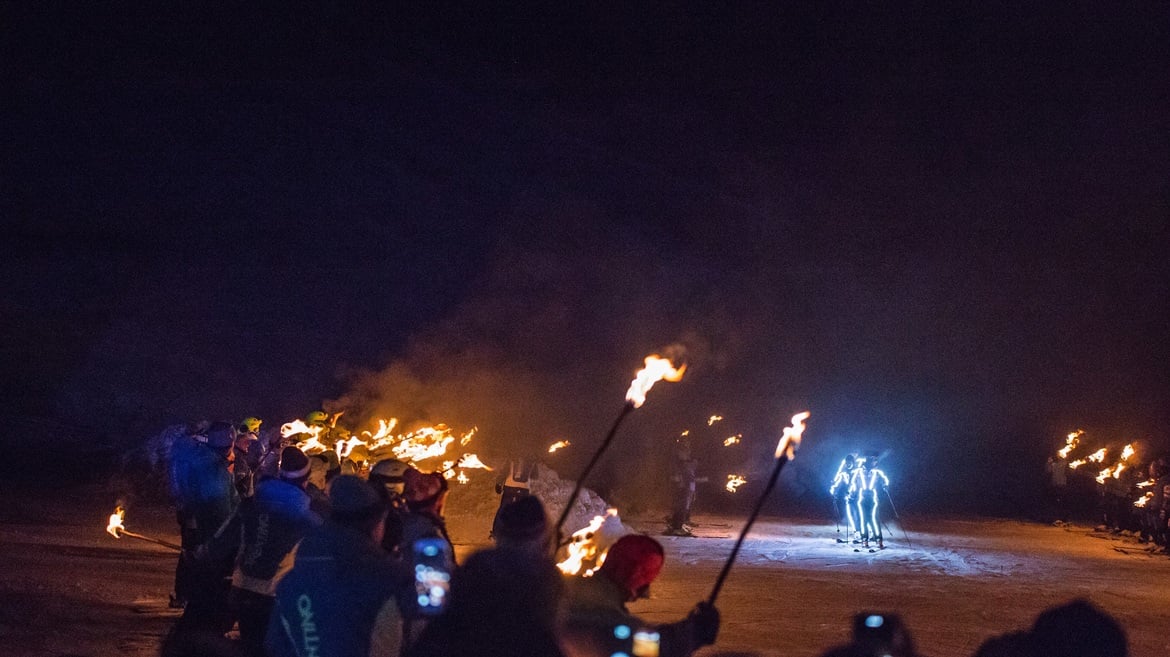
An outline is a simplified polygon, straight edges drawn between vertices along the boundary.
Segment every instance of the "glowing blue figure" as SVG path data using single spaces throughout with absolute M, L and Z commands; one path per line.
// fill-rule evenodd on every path
M 867 548 L 871 538 L 877 541 L 879 548 L 884 547 L 883 535 L 879 518 L 879 497 L 881 492 L 888 492 L 889 479 L 877 466 L 877 459 L 874 455 L 865 459 L 861 467 L 854 474 L 851 481 L 851 486 L 856 497 L 858 519 L 861 526 L 862 540 Z
M 838 538 L 838 542 L 848 542 L 856 535 L 858 528 L 854 518 L 853 508 L 855 501 L 852 480 L 855 472 L 859 467 L 855 454 L 848 454 L 842 462 L 829 488 L 829 492 L 833 499 L 836 512 L 838 516 L 838 532 L 840 524 L 844 523 L 847 528 L 847 538 L 843 541 Z

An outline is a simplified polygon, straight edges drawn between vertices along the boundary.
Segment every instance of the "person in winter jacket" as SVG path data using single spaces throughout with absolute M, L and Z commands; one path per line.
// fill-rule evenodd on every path
M 406 653 L 406 657 L 459 657 L 475 655 L 505 655 L 513 657 L 562 657 L 556 630 L 556 612 L 564 585 L 562 576 L 548 555 L 502 548 L 477 551 L 453 574 L 446 610 L 426 625 L 418 639 Z
M 422 473 L 412 468 L 404 472 L 404 496 L 408 511 L 402 518 L 402 538 L 399 544 L 399 554 L 406 558 L 411 555 L 415 541 L 425 538 L 441 539 L 447 546 L 446 554 L 451 555 L 450 561 L 447 565 L 446 572 L 452 572 L 455 566 L 454 549 L 447 532 L 443 511 L 449 488 L 447 482 L 440 473 Z
M 719 611 L 705 602 L 699 602 L 685 620 L 667 624 L 652 624 L 631 615 L 626 604 L 648 596 L 649 587 L 659 574 L 664 564 L 664 549 L 655 539 L 644 535 L 632 534 L 622 537 L 610 547 L 603 565 L 592 577 L 570 579 L 561 613 L 562 636 L 568 652 L 574 655 L 602 655 L 606 657 L 618 653 L 633 654 L 629 642 L 641 636 L 659 641 L 659 654 L 663 657 L 686 657 L 702 646 L 714 644 L 720 625 Z
M 232 566 L 231 555 L 218 559 L 198 558 L 199 547 L 206 543 L 234 512 L 239 500 L 229 467 L 236 429 L 229 423 L 217 421 L 208 428 L 204 441 L 197 439 L 181 453 L 174 454 L 172 465 L 172 489 L 182 530 L 182 550 L 176 580 L 182 580 L 187 603 L 176 629 L 181 632 L 203 632 L 223 634 L 233 623 L 227 604 Z
M 406 593 L 410 575 L 394 565 L 379 547 L 386 509 L 385 499 L 378 488 L 354 476 L 338 476 L 329 486 L 332 514 L 322 527 L 309 533 L 298 546 L 293 567 L 278 584 L 265 644 L 269 657 L 398 657 L 402 642 L 402 617 L 400 605 Z
M 537 462 L 529 458 L 510 459 L 506 471 L 502 470 L 497 479 L 495 486 L 496 493 L 500 495 L 500 502 L 494 518 L 490 537 L 494 537 L 497 530 L 501 512 L 509 505 L 521 499 L 530 495 L 530 480 L 538 478 Z
M 243 502 L 232 519 L 223 525 L 209 545 L 209 550 L 218 551 L 229 549 L 236 554 L 236 564 L 232 577 L 232 607 L 238 621 L 241 642 L 248 653 L 257 657 L 264 657 L 264 639 L 274 599 L 277 581 L 292 567 L 294 547 L 310 530 L 321 525 L 321 518 L 311 510 L 310 499 L 305 490 L 310 470 L 309 460 L 298 448 L 289 446 L 283 450 L 280 466 L 280 478 L 263 480 L 257 487 L 254 497 Z

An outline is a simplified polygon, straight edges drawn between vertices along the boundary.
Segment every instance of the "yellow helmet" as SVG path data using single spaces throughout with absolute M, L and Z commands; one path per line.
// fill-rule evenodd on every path
M 241 421 L 240 426 L 243 430 L 249 433 L 256 433 L 259 429 L 262 423 L 262 420 L 256 417 L 249 416 Z

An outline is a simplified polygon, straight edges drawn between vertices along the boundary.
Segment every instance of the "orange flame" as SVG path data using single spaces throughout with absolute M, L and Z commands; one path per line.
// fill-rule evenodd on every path
M 802 434 L 805 428 L 804 422 L 811 414 L 806 411 L 794 415 L 791 420 L 791 426 L 786 427 L 784 430 L 775 452 L 775 458 L 778 459 L 783 455 L 787 454 L 788 460 L 793 460 L 796 449 L 799 445 L 801 440 Z
M 746 483 L 746 479 L 742 476 L 737 474 L 727 476 L 728 480 L 725 486 L 727 491 L 733 493 L 737 492 L 738 487 Z
M 1137 483 L 1136 486 L 1140 488 L 1144 488 L 1152 486 L 1156 483 L 1154 479 L 1150 479 Z
M 1143 508 L 1147 505 L 1150 500 L 1154 496 L 1153 492 L 1146 492 L 1145 494 L 1133 503 L 1133 507 Z
M 1087 461 L 1082 459 L 1077 460 L 1069 463 L 1068 467 L 1072 470 L 1074 470 L 1083 465 L 1087 463 Z
M 593 566 L 585 570 L 583 577 L 589 577 L 603 564 L 608 549 L 625 531 L 615 508 L 609 508 L 604 515 L 595 516 L 586 527 L 574 532 L 567 547 L 568 553 L 565 559 L 556 565 L 563 573 L 569 575 L 579 574 L 586 563 L 592 562 Z
M 1091 462 L 1096 462 L 1098 463 L 1103 462 L 1107 453 L 1107 448 L 1101 448 L 1089 456 L 1088 459 Z
M 124 531 L 125 529 L 123 522 L 125 511 L 121 506 L 117 506 L 115 512 L 109 516 L 108 524 L 105 530 L 115 538 L 121 538 L 118 532 L 120 530 Z
M 554 453 L 559 450 L 571 445 L 571 442 L 567 440 L 562 440 L 556 442 L 549 446 L 548 453 Z
M 676 369 L 670 361 L 655 355 L 645 357 L 645 367 L 637 373 L 626 395 L 626 400 L 636 408 L 641 407 L 645 402 L 647 393 L 655 383 L 661 380 L 676 382 L 681 380 L 686 370 L 685 364 Z
M 1066 439 L 1066 446 L 1057 452 L 1061 458 L 1067 458 L 1069 453 L 1079 444 L 1079 437 L 1085 432 L 1082 430 L 1076 430 L 1076 431 L 1069 433 Z
M 721 415 L 713 415 L 708 418 L 707 423 L 708 426 L 712 426 L 715 423 L 724 419 Z
M 742 434 L 738 434 L 726 438 L 723 442 L 724 447 L 738 444 L 741 440 Z
M 457 460 L 458 467 L 472 469 L 482 469 L 490 471 L 494 470 L 482 462 L 476 454 L 465 454 Z

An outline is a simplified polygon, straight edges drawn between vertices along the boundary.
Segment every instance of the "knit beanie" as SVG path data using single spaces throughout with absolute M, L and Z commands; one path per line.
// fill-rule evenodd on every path
M 350 475 L 340 475 L 329 484 L 328 495 L 334 516 L 345 518 L 355 518 L 365 516 L 383 508 L 385 503 L 383 498 L 374 487 L 366 481 L 358 477 Z
M 527 495 L 506 506 L 500 510 L 498 522 L 495 529 L 496 540 L 519 542 L 537 539 L 543 536 L 548 530 L 548 522 L 544 507 L 538 498 L 532 495 Z
M 659 574 L 664 562 L 664 549 L 654 538 L 640 534 L 629 534 L 621 538 L 610 547 L 600 571 L 632 595 L 651 583 Z
M 309 474 L 311 467 L 308 457 L 298 448 L 293 446 L 288 446 L 283 449 L 281 453 L 280 466 L 280 478 L 287 480 L 293 480 L 305 477 Z
M 207 445 L 212 448 L 221 449 L 231 448 L 234 444 L 236 435 L 235 429 L 230 423 L 224 422 L 214 422 L 208 430 L 207 435 Z

